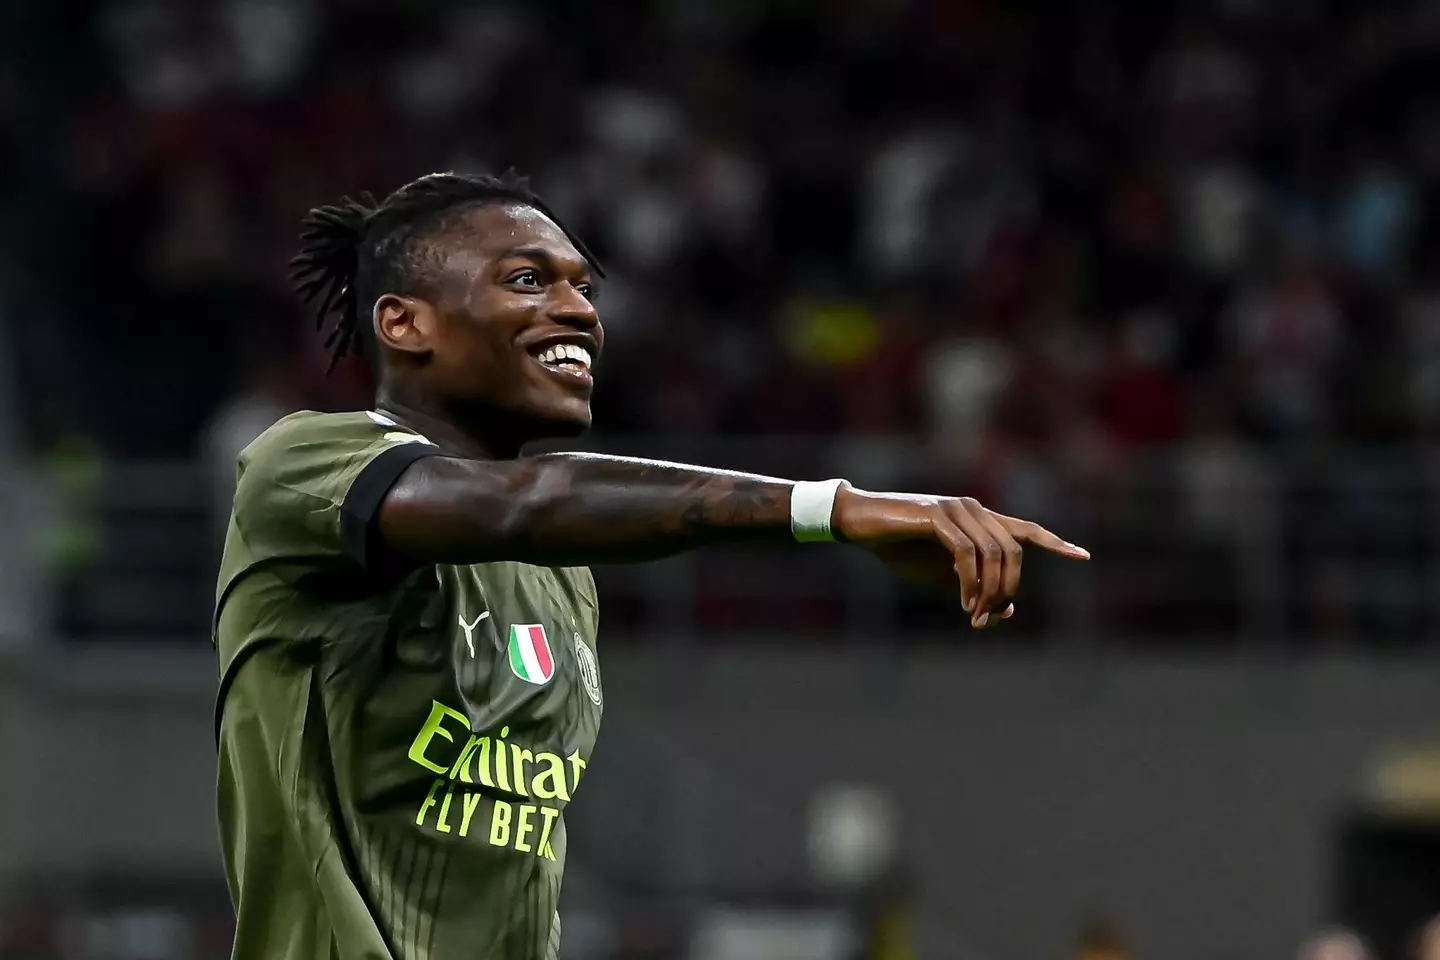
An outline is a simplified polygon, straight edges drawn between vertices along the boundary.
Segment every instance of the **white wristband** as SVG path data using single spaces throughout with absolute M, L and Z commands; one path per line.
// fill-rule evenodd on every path
M 840 487 L 845 481 L 840 478 L 823 481 L 799 481 L 792 487 L 791 502 L 791 523 L 793 537 L 800 542 L 820 542 L 833 541 L 832 518 L 834 503 Z

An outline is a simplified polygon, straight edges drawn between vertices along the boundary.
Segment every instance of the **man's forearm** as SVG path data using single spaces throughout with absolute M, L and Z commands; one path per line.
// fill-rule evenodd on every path
M 412 465 L 389 492 L 380 511 L 381 533 L 388 547 L 411 561 L 463 563 L 509 560 L 556 566 L 653 560 L 711 543 L 753 540 L 789 541 L 791 481 L 664 462 L 583 454 L 554 454 L 507 461 L 476 461 L 437 457 L 424 458 Z

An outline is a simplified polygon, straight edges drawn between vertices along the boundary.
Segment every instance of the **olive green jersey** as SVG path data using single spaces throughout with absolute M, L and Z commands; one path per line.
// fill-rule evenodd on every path
M 415 459 L 443 452 L 419 435 L 375 413 L 320 414 L 306 411 L 279 421 L 243 452 L 218 586 L 215 625 L 221 680 L 217 719 L 220 817 L 227 874 L 238 920 L 233 956 L 242 960 L 433 960 L 545 960 L 559 953 L 557 904 L 567 849 L 563 812 L 584 776 L 602 717 L 602 694 L 596 652 L 597 607 L 589 570 L 540 568 L 512 562 L 402 569 L 380 547 L 373 520 L 386 491 Z

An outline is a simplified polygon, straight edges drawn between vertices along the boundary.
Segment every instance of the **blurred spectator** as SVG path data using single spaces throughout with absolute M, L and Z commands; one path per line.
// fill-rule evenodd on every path
M 276 421 L 301 407 L 293 364 L 274 362 L 256 365 L 244 389 L 217 411 L 206 426 L 201 443 L 201 460 L 214 496 L 213 505 L 217 533 L 223 541 L 224 524 L 230 513 L 234 495 L 238 457 L 241 451 Z
M 1251 447 L 1243 442 L 1233 415 L 1224 397 L 1208 397 L 1196 407 L 1191 428 L 1192 435 L 1177 459 L 1183 498 L 1182 515 L 1191 533 L 1203 542 L 1235 543 L 1264 521 L 1264 511 L 1270 503 L 1266 487 L 1264 465 Z
M 1355 932 L 1344 929 L 1335 929 L 1318 934 L 1302 945 L 1299 954 L 1299 960 L 1370 960 L 1369 952 L 1364 943 Z
M 1250 258 L 1257 222 L 1258 188 L 1248 171 L 1233 164 L 1218 163 L 1200 166 L 1182 173 L 1179 188 L 1179 231 L 1181 248 L 1194 268 L 1207 275 L 1228 279 L 1240 271 Z
M 1340 199 L 1337 221 L 1337 243 L 1344 262 L 1361 274 L 1377 279 L 1399 276 L 1409 258 L 1406 244 L 1413 223 L 1416 199 L 1412 183 L 1396 164 L 1376 155 L 1359 162 L 1354 176 Z
M 1321 432 L 1330 425 L 1333 365 L 1342 351 L 1343 331 L 1339 305 L 1316 265 L 1300 258 L 1284 264 L 1240 293 L 1229 312 L 1230 333 L 1240 372 L 1244 400 L 1268 437 L 1287 439 Z
M 1409 960 L 1440 960 L 1440 917 L 1436 917 L 1428 922 L 1416 932 L 1411 947 Z
M 811 801 L 807 842 L 812 880 L 826 896 L 851 904 L 866 929 L 864 949 L 856 952 L 856 960 L 914 960 L 915 952 L 912 918 L 914 910 L 914 885 L 900 858 L 894 803 L 880 792 L 864 786 L 833 784 L 818 791 Z
M 937 448 L 958 467 L 963 468 L 971 464 L 980 452 L 1002 391 L 1013 375 L 1010 349 L 1002 340 L 967 338 L 948 342 L 932 342 L 926 352 L 925 384 L 928 396 L 929 419 Z
M 898 841 L 891 802 L 882 794 L 870 788 L 845 785 L 833 785 L 818 792 L 811 804 L 808 844 L 811 869 L 817 882 L 828 888 L 857 888 L 874 882 L 893 867 Z
M 1174 319 L 1162 311 L 1139 312 L 1124 321 L 1110 350 L 1110 356 L 1097 384 L 1098 416 L 1111 438 L 1124 449 L 1168 444 L 1178 439 L 1184 426 L 1186 397 L 1173 363 L 1177 339 Z
M 1097 917 L 1086 922 L 1081 928 L 1076 938 L 1072 953 L 1074 960 L 1130 960 L 1133 955 L 1129 942 L 1120 928 L 1114 921 L 1106 917 Z

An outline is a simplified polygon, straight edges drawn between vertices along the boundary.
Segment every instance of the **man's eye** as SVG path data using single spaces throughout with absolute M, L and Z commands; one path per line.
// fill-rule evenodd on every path
M 524 286 L 535 287 L 540 287 L 540 278 L 538 272 L 531 270 L 526 270 L 513 275 L 508 282 Z
M 576 287 L 579 293 L 588 300 L 594 301 L 598 292 L 596 288 L 593 284 L 583 283 Z

